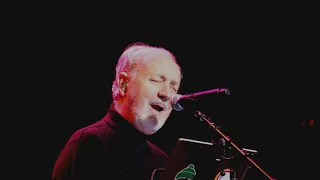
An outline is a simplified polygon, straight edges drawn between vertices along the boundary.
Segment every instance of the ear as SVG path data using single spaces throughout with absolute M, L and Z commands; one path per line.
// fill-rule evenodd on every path
M 121 96 L 124 96 L 127 89 L 127 84 L 129 81 L 129 75 L 125 72 L 121 72 L 119 76 L 119 80 L 118 85 L 119 83 L 119 88 L 118 86 Z

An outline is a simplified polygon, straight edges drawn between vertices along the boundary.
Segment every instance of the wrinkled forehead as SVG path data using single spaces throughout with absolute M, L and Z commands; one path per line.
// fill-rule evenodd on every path
M 169 74 L 174 76 L 176 74 L 175 78 L 180 80 L 181 78 L 181 69 L 176 60 L 174 56 L 169 52 L 159 49 L 161 50 L 155 50 L 154 52 L 150 53 L 141 54 L 141 55 L 137 57 L 140 59 L 136 64 L 137 70 L 141 70 L 146 68 L 155 73 L 165 73 L 169 75 Z

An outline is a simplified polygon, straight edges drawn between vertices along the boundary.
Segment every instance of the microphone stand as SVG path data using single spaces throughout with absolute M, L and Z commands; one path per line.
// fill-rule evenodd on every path
M 230 144 L 238 151 L 239 151 L 242 156 L 243 156 L 253 165 L 261 172 L 270 180 L 277 180 L 273 178 L 258 165 L 254 160 L 249 157 L 247 151 L 246 151 L 242 148 L 240 148 L 227 136 L 220 130 L 220 127 L 215 125 L 210 119 L 211 118 L 207 118 L 207 116 L 198 110 L 196 110 L 195 115 L 195 116 L 200 118 L 201 121 L 204 121 L 208 123 L 210 127 L 214 128 L 222 137 L 223 138 Z M 231 179 L 234 173 L 234 169 L 232 166 L 231 171 Z M 232 179 L 236 179 L 235 177 Z M 223 153 L 224 155 L 224 152 Z

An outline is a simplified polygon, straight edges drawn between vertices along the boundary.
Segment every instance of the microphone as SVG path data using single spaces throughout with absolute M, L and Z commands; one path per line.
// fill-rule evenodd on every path
M 225 88 L 215 88 L 217 89 L 208 90 L 200 92 L 187 94 L 185 95 L 178 94 L 173 97 L 171 103 L 172 106 L 174 110 L 179 111 L 181 111 L 185 108 L 182 105 L 187 102 L 191 100 L 196 100 L 193 98 L 195 98 L 202 95 L 214 93 L 225 93 L 226 95 L 230 95 L 230 90 Z

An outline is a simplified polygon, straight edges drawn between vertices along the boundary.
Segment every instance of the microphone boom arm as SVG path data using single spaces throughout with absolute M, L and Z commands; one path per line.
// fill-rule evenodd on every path
M 200 92 L 187 94 L 182 96 L 184 96 L 184 98 L 188 99 L 186 98 L 191 98 L 196 97 L 202 95 L 214 93 L 224 92 L 228 95 L 230 94 L 230 90 L 225 88 L 215 88 L 217 89 L 213 89 Z
M 180 111 L 184 109 L 184 107 L 178 102 L 181 100 L 195 100 L 196 97 L 207 94 L 216 93 L 220 93 L 222 92 L 226 94 L 226 95 L 230 95 L 230 90 L 226 88 L 215 88 L 217 89 L 213 89 L 200 92 L 192 93 L 187 94 L 183 95 L 178 94 L 174 97 L 173 98 L 171 103 L 174 110 L 175 109 L 176 111 Z

